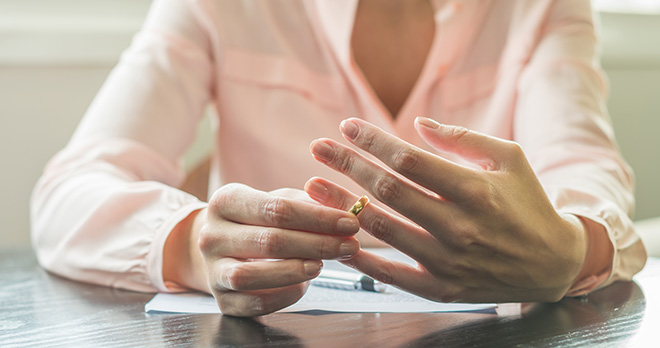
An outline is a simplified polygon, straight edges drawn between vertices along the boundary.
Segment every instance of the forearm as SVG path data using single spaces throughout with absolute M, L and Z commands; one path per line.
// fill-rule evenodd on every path
M 588 2 L 557 1 L 549 18 L 548 31 L 539 43 L 520 79 L 514 124 L 515 140 L 525 148 L 526 154 L 555 209 L 562 214 L 571 214 L 578 217 L 589 240 L 589 246 L 585 262 L 568 295 L 580 295 L 619 279 L 628 279 L 643 266 L 645 254 L 630 220 L 634 208 L 633 185 L 633 173 L 619 152 L 606 108 L 606 81 L 598 64 L 598 50 Z
M 41 265 L 50 271 L 72 279 L 108 286 L 149 292 L 166 290 L 162 278 L 162 249 L 168 234 L 178 223 L 192 212 L 206 206 L 195 198 L 165 184 L 152 181 L 133 181 L 139 179 L 127 174 L 125 168 L 129 166 L 134 157 L 139 159 L 143 173 L 157 172 L 171 182 L 177 181 L 175 170 L 162 165 L 162 161 L 149 155 L 144 148 L 130 142 L 116 140 L 104 145 L 66 149 L 50 162 L 44 174 L 35 188 L 31 201 L 32 233 L 33 244 Z

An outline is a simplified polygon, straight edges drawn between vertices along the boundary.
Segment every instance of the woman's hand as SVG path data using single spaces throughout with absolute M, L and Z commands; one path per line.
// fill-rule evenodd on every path
M 316 159 L 351 178 L 378 199 L 410 220 L 397 217 L 370 203 L 360 215 L 361 226 L 368 232 L 419 261 L 417 267 L 383 259 L 363 250 L 345 263 L 379 280 L 429 299 L 446 302 L 495 302 L 556 301 L 562 298 L 577 276 L 586 257 L 588 240 L 580 219 L 570 214 L 560 214 L 552 206 L 518 144 L 457 127 L 442 125 L 430 119 L 418 118 L 415 123 L 418 133 L 431 146 L 441 152 L 452 152 L 478 165 L 482 169 L 473 169 L 459 165 L 411 145 L 363 120 L 353 118 L 342 122 L 341 131 L 345 138 L 382 161 L 385 165 L 375 163 L 349 148 L 329 139 L 320 139 L 313 142 L 310 148 Z M 325 205 L 346 209 L 359 197 L 324 179 L 312 178 L 304 188 L 312 198 Z
M 170 277 L 175 283 L 213 293 L 223 314 L 238 316 L 255 316 L 270 313 L 293 304 L 302 297 L 308 286 L 307 281 L 317 276 L 322 266 L 322 259 L 347 259 L 354 256 L 359 250 L 359 244 L 353 236 L 359 229 L 359 222 L 355 216 L 345 211 L 323 206 L 310 200 L 305 201 L 299 197 L 308 195 L 298 190 L 279 190 L 268 193 L 238 184 L 229 184 L 216 191 L 210 200 L 208 208 L 195 216 L 189 226 L 183 225 L 181 229 L 188 230 L 188 254 L 171 252 L 170 257 L 177 254 L 182 262 L 173 270 Z M 176 244 L 176 237 L 172 241 L 167 244 Z

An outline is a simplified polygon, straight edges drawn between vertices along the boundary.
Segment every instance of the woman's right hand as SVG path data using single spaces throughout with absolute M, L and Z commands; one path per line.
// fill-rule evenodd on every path
M 340 210 L 323 206 L 308 199 L 301 199 L 308 196 L 302 191 L 289 189 L 266 192 L 256 190 L 242 184 L 228 184 L 216 191 L 210 200 L 208 208 L 193 216 L 194 221 L 182 222 L 169 238 L 164 251 L 164 278 L 181 285 L 213 293 L 223 314 L 238 316 L 257 316 L 273 312 L 286 307 L 298 301 L 307 289 L 308 281 L 319 274 L 323 259 L 350 259 L 359 251 L 359 244 L 353 235 L 359 231 L 359 221 L 353 214 Z

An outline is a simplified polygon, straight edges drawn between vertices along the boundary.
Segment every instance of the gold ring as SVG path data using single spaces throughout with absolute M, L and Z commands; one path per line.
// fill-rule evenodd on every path
M 347 211 L 357 216 L 362 210 L 369 202 L 369 198 L 367 196 L 363 196 Z

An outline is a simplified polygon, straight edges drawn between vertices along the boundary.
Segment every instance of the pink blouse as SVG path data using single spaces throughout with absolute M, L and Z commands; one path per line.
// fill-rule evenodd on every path
M 361 117 L 415 145 L 431 151 L 412 128 L 415 116 L 431 117 L 442 123 L 458 125 L 520 143 L 557 210 L 574 214 L 604 226 L 614 249 L 611 270 L 597 276 L 597 283 L 571 291 L 576 295 L 621 279 L 629 279 L 645 264 L 646 252 L 630 221 L 634 203 L 632 172 L 619 153 L 605 105 L 607 83 L 599 66 L 597 39 L 589 0 L 434 0 L 436 27 L 435 38 L 422 73 L 396 118 L 389 114 L 357 69 L 350 50 L 350 39 L 358 0 L 155 0 L 145 23 L 98 94 L 68 145 L 49 162 L 33 193 L 31 205 L 32 239 L 40 263 L 52 272 L 77 280 L 141 291 L 170 291 L 162 279 L 163 245 L 173 227 L 192 212 L 207 204 L 178 189 L 184 177 L 180 159 L 195 137 L 199 119 L 210 102 L 218 109 L 214 124 L 215 144 L 209 187 L 211 193 L 225 183 L 240 182 L 265 191 L 283 187 L 301 188 L 308 178 L 321 175 L 359 193 L 364 192 L 347 179 L 313 160 L 307 148 L 313 139 L 323 137 L 339 138 L 338 123 L 351 115 Z

